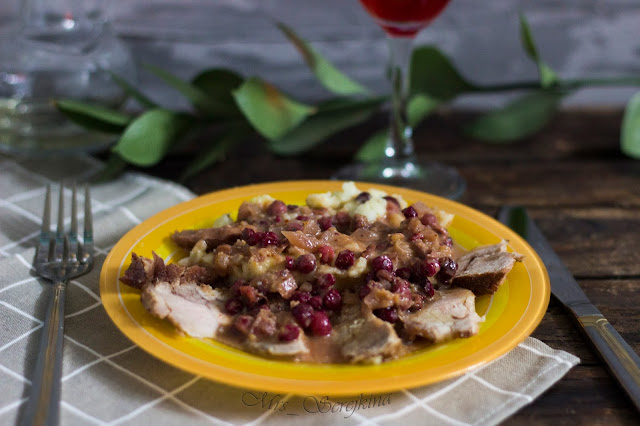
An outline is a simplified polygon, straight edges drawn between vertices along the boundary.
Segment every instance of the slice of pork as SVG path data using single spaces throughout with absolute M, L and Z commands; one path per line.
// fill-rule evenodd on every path
M 473 291 L 476 295 L 489 294 L 495 293 L 513 267 L 516 261 L 522 261 L 523 255 L 507 251 L 507 242 L 503 240 L 499 244 L 479 247 L 462 256 L 458 260 L 458 269 L 452 281 L 453 285 L 469 289 Z
M 439 290 L 433 299 L 426 302 L 421 310 L 403 317 L 404 327 L 407 337 L 411 339 L 420 336 L 434 343 L 441 343 L 459 337 L 469 337 L 477 334 L 479 330 L 479 324 L 484 320 L 475 312 L 475 296 L 470 290 L 459 288 Z
M 395 330 L 391 324 L 376 317 L 366 305 L 362 304 L 354 294 L 346 293 L 344 300 L 344 306 L 337 326 L 332 333 L 336 342 L 338 342 L 342 355 L 352 363 L 364 362 L 379 363 L 386 359 L 396 358 L 402 352 L 402 343 Z
M 207 249 L 211 250 L 219 245 L 227 243 L 232 244 L 242 236 L 242 231 L 246 228 L 256 229 L 256 227 L 245 222 L 238 223 L 234 223 L 220 227 L 189 230 L 185 230 L 174 233 L 171 238 L 177 245 L 187 250 L 191 250 L 199 240 L 205 240 L 207 245 Z

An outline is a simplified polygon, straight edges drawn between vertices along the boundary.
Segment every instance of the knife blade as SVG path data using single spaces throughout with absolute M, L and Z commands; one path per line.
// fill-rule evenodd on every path
M 525 208 L 514 206 L 503 206 L 498 213 L 498 220 L 512 229 L 527 241 L 538 254 L 548 270 L 551 283 L 551 292 L 571 313 L 591 341 L 595 349 L 605 362 L 614 376 L 622 386 L 640 412 L 640 358 L 622 337 L 615 330 L 598 309 L 590 301 L 570 272 L 552 248 L 538 227 L 528 215 Z

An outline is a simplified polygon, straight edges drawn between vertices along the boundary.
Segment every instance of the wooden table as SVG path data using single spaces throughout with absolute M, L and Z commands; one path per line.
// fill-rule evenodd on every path
M 636 352 L 640 352 L 640 162 L 625 157 L 619 150 L 619 129 L 622 115 L 620 111 L 579 111 L 561 112 L 541 134 L 519 143 L 507 145 L 487 145 L 462 137 L 458 129 L 471 115 L 464 113 L 446 113 L 431 118 L 415 131 L 416 148 L 421 157 L 442 161 L 457 166 L 469 185 L 460 201 L 493 216 L 502 204 L 516 204 L 526 206 L 559 255 L 573 273 L 585 292 Z M 548 311 L 533 336 L 556 348 L 579 356 L 582 362 L 549 391 L 509 419 L 506 424 L 636 424 L 640 416 L 558 302 L 552 298 Z M 385 116 L 380 116 L 360 127 L 341 134 L 300 158 L 274 157 L 256 144 L 241 147 L 223 163 L 204 172 L 187 182 L 188 187 L 199 194 L 222 188 L 250 183 L 289 179 L 327 179 L 336 168 L 349 162 L 359 143 L 369 134 L 385 125 Z M 169 178 L 177 177 L 186 160 L 179 157 L 152 170 L 153 174 Z

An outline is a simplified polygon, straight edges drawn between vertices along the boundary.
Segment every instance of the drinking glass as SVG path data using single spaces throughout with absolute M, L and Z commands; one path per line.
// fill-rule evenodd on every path
M 339 170 L 333 177 L 343 180 L 359 180 L 390 184 L 417 189 L 456 200 L 465 191 L 466 183 L 455 168 L 433 161 L 420 161 L 414 153 L 413 130 L 407 119 L 408 85 L 408 73 L 413 41 L 417 33 L 427 26 L 448 4 L 449 0 L 359 0 L 366 10 L 386 33 L 390 50 L 391 111 L 390 124 L 383 159 L 375 163 L 349 165 Z
M 130 80 L 135 80 L 135 67 L 132 56 L 127 48 L 116 36 L 107 19 L 104 0 L 20 0 L 20 17 L 10 32 L 3 35 L 0 44 L 0 150 L 17 154 L 42 155 L 67 152 L 88 151 L 101 149 L 114 142 L 114 136 L 96 132 L 90 132 L 71 122 L 56 109 L 53 102 L 58 99 L 73 99 L 112 108 L 120 107 L 126 99 L 125 91 L 112 80 L 111 72 Z

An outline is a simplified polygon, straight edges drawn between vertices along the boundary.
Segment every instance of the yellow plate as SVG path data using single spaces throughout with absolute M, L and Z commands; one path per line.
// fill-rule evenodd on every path
M 461 204 L 425 193 L 394 187 L 357 182 L 359 189 L 377 188 L 392 194 L 400 194 L 409 202 L 421 201 L 454 214 L 455 218 L 449 230 L 455 241 L 468 250 L 477 245 L 498 243 L 502 238 L 508 240 L 510 249 L 525 255 L 524 262 L 516 264 L 505 283 L 495 295 L 478 297 L 476 303 L 477 313 L 487 315 L 478 335 L 421 350 L 401 359 L 375 366 L 361 365 L 319 365 L 272 360 L 246 353 L 209 339 L 197 339 L 179 335 L 168 321 L 159 320 L 146 312 L 139 300 L 139 291 L 119 283 L 118 279 L 129 265 L 132 252 L 149 257 L 153 249 L 162 257 L 183 255 L 168 237 L 176 230 L 207 226 L 222 214 L 237 210 L 242 201 L 260 194 L 269 194 L 288 203 L 303 204 L 307 194 L 341 189 L 341 181 L 288 181 L 247 186 L 214 192 L 180 204 L 159 213 L 137 226 L 125 235 L 110 252 L 101 271 L 100 285 L 101 299 L 108 314 L 123 333 L 147 352 L 166 362 L 189 372 L 232 385 L 266 391 L 304 394 L 347 395 L 365 392 L 387 392 L 429 384 L 463 374 L 506 353 L 526 338 L 540 322 L 546 310 L 550 295 L 549 278 L 542 262 L 530 246 L 511 230 L 484 214 Z

